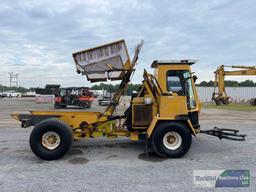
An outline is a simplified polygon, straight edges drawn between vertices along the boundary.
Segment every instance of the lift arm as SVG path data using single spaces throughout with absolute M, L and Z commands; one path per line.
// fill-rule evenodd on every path
M 132 75 L 135 69 L 134 68 L 136 64 L 139 57 L 139 55 L 141 48 L 143 44 L 143 41 L 141 41 L 141 43 L 137 45 L 135 49 L 135 53 L 132 61 L 130 65 L 130 69 L 127 70 L 125 75 L 119 86 L 119 88 L 117 92 L 115 94 L 111 102 L 108 106 L 104 112 L 104 115 L 111 116 L 116 108 L 116 107 L 119 103 L 121 96 L 123 96 L 127 89 Z

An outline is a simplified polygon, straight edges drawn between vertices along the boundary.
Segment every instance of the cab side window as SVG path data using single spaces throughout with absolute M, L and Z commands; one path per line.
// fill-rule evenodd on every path
M 178 94 L 178 95 L 182 95 L 184 96 L 185 94 L 183 84 L 182 86 L 182 82 L 183 74 L 179 71 L 168 71 L 167 76 L 167 88 L 168 92 L 174 92 Z

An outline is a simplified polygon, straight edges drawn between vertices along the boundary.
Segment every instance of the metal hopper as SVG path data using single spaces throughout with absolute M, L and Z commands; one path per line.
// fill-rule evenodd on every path
M 86 75 L 87 79 L 91 82 L 105 81 L 110 80 L 123 80 L 125 73 L 125 71 L 131 68 L 131 64 L 126 45 L 124 40 L 120 40 L 107 44 L 103 45 L 93 48 L 73 53 L 73 57 L 77 68 L 77 72 L 83 74 L 81 75 Z

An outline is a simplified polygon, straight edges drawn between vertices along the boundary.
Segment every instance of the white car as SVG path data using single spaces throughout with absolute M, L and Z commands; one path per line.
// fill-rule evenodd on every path
M 7 92 L 3 92 L 1 95 L 1 97 L 6 97 L 10 98 L 15 97 L 20 97 L 21 95 L 21 94 L 14 91 L 5 91 Z

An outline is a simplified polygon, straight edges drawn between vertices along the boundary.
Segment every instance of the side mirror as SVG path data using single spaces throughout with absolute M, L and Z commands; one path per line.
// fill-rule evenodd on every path
M 194 75 L 192 76 L 194 83 L 195 83 L 198 78 L 196 75 Z

